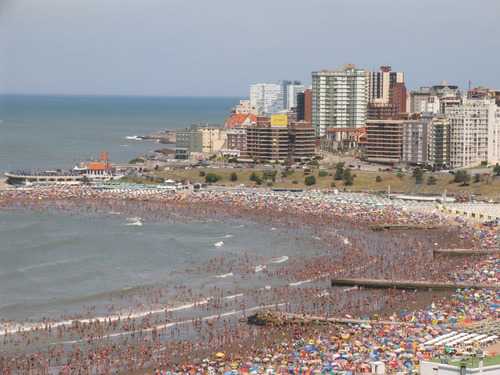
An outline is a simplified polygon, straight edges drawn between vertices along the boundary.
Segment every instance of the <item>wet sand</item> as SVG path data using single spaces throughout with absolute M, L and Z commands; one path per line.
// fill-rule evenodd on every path
M 371 291 L 355 290 L 348 293 L 320 288 L 333 275 L 384 277 L 388 280 L 406 278 L 447 279 L 457 260 L 433 258 L 431 245 L 466 247 L 474 244 L 458 230 L 412 231 L 408 233 L 373 232 L 370 228 L 373 222 L 422 221 L 439 222 L 440 218 L 434 215 L 415 215 L 391 209 L 375 212 L 353 206 L 326 205 L 320 202 L 295 201 L 278 198 L 234 197 L 222 194 L 204 194 L 190 197 L 142 195 L 140 199 L 133 195 L 98 192 L 81 189 L 68 192 L 39 190 L 27 199 L 19 200 L 7 194 L 0 202 L 4 209 L 28 209 L 41 212 L 52 210 L 56 212 L 124 212 L 141 216 L 142 220 L 160 221 L 172 218 L 185 221 L 196 220 L 203 222 L 209 217 L 219 220 L 244 219 L 266 227 L 274 225 L 282 230 L 284 240 L 295 241 L 304 245 L 304 254 L 290 259 L 272 272 L 264 268 L 258 271 L 259 277 L 280 279 L 287 282 L 286 286 L 272 291 L 259 291 L 245 290 L 245 278 L 257 273 L 245 257 L 235 260 L 241 264 L 242 280 L 235 285 L 235 292 L 252 296 L 261 308 L 280 304 L 294 312 L 342 316 L 348 314 L 356 316 L 376 314 L 381 317 L 398 316 L 399 312 L 423 309 L 440 299 L 449 298 L 450 294 L 441 292 L 383 291 Z M 152 373 L 152 367 L 171 368 L 177 364 L 190 364 L 221 351 L 228 355 L 243 356 L 286 339 L 290 341 L 297 328 L 303 336 L 315 335 L 316 331 L 336 329 L 318 325 L 295 327 L 250 327 L 245 323 L 229 323 L 220 314 L 224 311 L 222 299 L 205 304 L 206 308 L 218 315 L 214 327 L 201 321 L 183 324 L 180 328 L 195 330 L 209 336 L 190 342 L 177 338 L 170 342 L 156 327 L 155 317 L 146 317 L 129 322 L 105 322 L 104 327 L 94 322 L 89 326 L 61 328 L 61 338 L 68 335 L 78 337 L 87 342 L 88 348 L 74 345 L 72 353 L 60 354 L 60 362 L 66 354 L 75 361 L 73 373 L 81 372 L 82 358 L 88 358 L 94 364 L 114 367 L 118 358 L 129 363 L 128 367 L 150 367 L 133 373 Z M 105 341 L 105 346 L 100 344 L 109 327 L 131 333 L 132 341 L 122 337 L 120 345 L 131 352 L 117 354 L 116 343 Z M 224 259 L 215 259 L 192 270 L 193 274 L 215 269 L 220 275 L 225 265 Z M 148 299 L 161 299 L 161 291 L 145 290 Z M 179 294 L 188 300 L 192 292 L 179 285 Z M 163 357 L 154 357 L 153 348 L 164 351 L 166 346 L 169 352 Z M 208 349 L 196 350 L 197 344 L 207 344 Z M 348 239 L 341 229 L 353 234 Z M 475 264 L 472 258 L 462 264 Z M 228 302 L 224 302 L 229 310 L 234 307 Z M 223 296 L 229 292 L 214 290 Z M 46 334 L 46 330 L 40 329 L 41 334 Z

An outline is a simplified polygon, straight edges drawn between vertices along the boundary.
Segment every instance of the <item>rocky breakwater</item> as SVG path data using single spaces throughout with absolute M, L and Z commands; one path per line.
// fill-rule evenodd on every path
M 175 130 L 164 130 L 166 131 L 157 132 L 156 134 L 152 135 L 147 135 L 139 136 L 137 137 L 143 140 L 155 140 L 163 144 L 175 144 L 176 140 L 176 134 Z

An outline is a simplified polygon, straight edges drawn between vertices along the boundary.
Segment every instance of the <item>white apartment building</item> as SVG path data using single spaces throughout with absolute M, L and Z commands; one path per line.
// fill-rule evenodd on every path
M 450 122 L 450 163 L 452 168 L 457 168 L 480 164 L 483 161 L 487 161 L 489 165 L 500 161 L 500 108 L 496 106 L 494 100 L 482 99 L 462 99 L 462 103 L 457 106 L 453 106 L 446 108 L 446 115 Z
M 297 93 L 305 91 L 305 87 L 304 85 L 296 84 L 291 84 L 287 86 L 286 93 L 286 107 L 285 109 L 289 110 L 292 108 L 297 106 Z
M 430 120 L 405 120 L 403 123 L 403 136 L 402 155 L 401 162 L 409 164 L 427 164 L 428 160 L 430 135 L 429 128 Z
M 283 104 L 283 94 L 282 85 L 278 84 L 261 83 L 252 85 L 250 87 L 250 105 L 259 107 L 260 114 L 265 115 L 275 114 L 278 113 L 284 109 Z
M 297 93 L 305 90 L 304 86 L 300 84 L 300 81 L 279 81 L 275 84 L 267 83 L 261 83 L 250 86 L 250 106 L 258 106 L 260 114 L 267 115 L 276 114 L 284 110 L 288 110 L 297 105 Z
M 367 72 L 364 70 L 356 69 L 354 64 L 344 64 L 344 70 L 325 70 L 312 72 L 312 124 L 315 129 L 317 138 L 325 135 L 327 128 L 357 128 L 365 126 L 367 111 Z

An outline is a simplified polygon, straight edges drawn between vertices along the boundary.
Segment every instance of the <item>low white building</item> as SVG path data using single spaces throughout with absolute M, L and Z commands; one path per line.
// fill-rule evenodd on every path
M 483 359 L 480 358 L 477 367 L 464 364 L 468 361 L 463 361 L 464 365 L 437 363 L 428 361 L 424 361 L 420 363 L 420 374 L 423 375 L 496 375 L 500 374 L 500 365 L 490 366 L 483 366 Z

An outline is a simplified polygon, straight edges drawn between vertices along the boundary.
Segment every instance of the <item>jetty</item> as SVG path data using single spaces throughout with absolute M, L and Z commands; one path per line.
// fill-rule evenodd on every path
M 376 224 L 372 226 L 372 230 L 376 231 L 391 230 L 428 230 L 439 229 L 442 227 L 438 225 L 421 225 L 413 224 L 415 225 L 409 224 Z
M 415 324 L 410 322 L 401 322 L 386 320 L 376 320 L 352 318 L 330 318 L 318 316 L 302 314 L 279 312 L 270 312 L 268 313 L 260 313 L 254 314 L 248 317 L 247 321 L 249 324 L 260 325 L 271 325 L 294 324 L 311 324 L 309 323 L 318 324 L 354 324 L 377 325 L 388 325 L 411 326 L 415 326 Z
M 500 249 L 434 249 L 433 252 L 435 258 L 437 256 L 435 255 L 449 256 L 453 256 L 476 255 L 481 255 L 500 254 Z
M 436 290 L 454 290 L 458 288 L 465 289 L 496 289 L 500 288 L 500 284 L 473 283 L 456 282 L 458 283 L 442 282 L 401 280 L 397 281 L 392 280 L 378 279 L 350 278 L 344 279 L 331 279 L 331 286 L 345 286 L 384 289 L 408 289 L 412 290 L 416 289 L 423 290 L 427 290 L 431 289 Z

